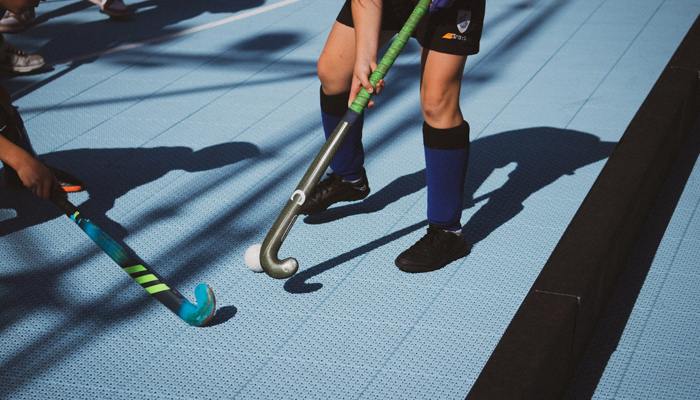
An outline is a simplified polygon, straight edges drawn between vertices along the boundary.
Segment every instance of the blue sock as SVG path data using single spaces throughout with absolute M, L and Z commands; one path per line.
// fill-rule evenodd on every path
M 460 126 L 447 129 L 436 129 L 424 123 L 423 130 L 428 196 L 428 208 L 427 213 L 429 223 L 436 225 L 446 230 L 457 231 L 461 229 L 461 215 L 463 207 L 464 185 L 467 170 L 469 154 L 469 125 L 465 120 Z
M 350 129 L 344 140 L 330 164 L 331 169 L 337 174 L 347 181 L 354 181 L 362 178 L 364 171 L 363 167 L 364 163 L 364 152 L 362 144 L 362 131 L 364 119 L 364 114 L 363 112 Z M 321 100 L 321 114 L 325 137 L 328 139 L 342 119 L 347 111 L 348 107 L 349 92 L 336 95 L 326 95 L 321 88 L 320 94 Z

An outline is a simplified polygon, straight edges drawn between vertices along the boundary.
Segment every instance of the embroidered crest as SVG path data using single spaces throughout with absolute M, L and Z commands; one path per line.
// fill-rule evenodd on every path
M 457 27 L 460 33 L 463 33 L 467 30 L 470 23 L 471 17 L 471 11 L 463 10 L 460 9 L 458 13 L 457 22 Z

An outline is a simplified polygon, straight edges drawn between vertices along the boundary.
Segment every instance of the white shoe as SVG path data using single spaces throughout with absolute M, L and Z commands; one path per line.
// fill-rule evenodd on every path
M 0 21 L 0 33 L 15 33 L 23 31 L 29 26 L 36 23 L 35 9 L 33 8 L 20 14 L 17 14 L 7 11 Z
M 128 8 L 124 3 L 123 0 L 87 0 L 92 3 L 100 6 L 101 12 L 110 16 L 110 17 L 121 18 L 128 16 L 130 14 L 130 10 Z
M 45 65 L 45 61 L 42 56 L 35 54 L 28 54 L 25 52 L 17 49 L 10 45 L 5 40 L 4 39 L 0 45 L 0 71 L 7 73 L 28 73 L 40 69 Z

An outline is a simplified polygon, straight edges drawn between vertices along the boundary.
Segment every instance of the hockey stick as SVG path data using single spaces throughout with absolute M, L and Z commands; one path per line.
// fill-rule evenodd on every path
M 285 279 L 295 274 L 299 266 L 297 260 L 291 257 L 283 260 L 278 259 L 278 251 L 297 218 L 306 199 L 314 189 L 325 172 L 351 127 L 368 104 L 372 94 L 362 89 L 347 111 L 310 166 L 265 238 L 261 247 L 260 262 L 263 269 L 269 276 L 279 279 Z M 405 24 L 371 76 L 370 81 L 373 87 L 384 77 L 407 42 L 410 38 L 418 23 L 427 12 L 431 0 L 421 0 L 415 8 Z
M 177 291 L 169 287 L 160 276 L 141 263 L 130 258 L 123 248 L 81 213 L 76 207 L 60 194 L 53 192 L 50 199 L 68 216 L 109 256 L 127 273 L 149 293 L 187 323 L 193 326 L 202 326 L 208 323 L 214 315 L 216 300 L 213 292 L 206 284 L 199 284 L 195 289 L 195 296 L 199 306 L 195 306 Z

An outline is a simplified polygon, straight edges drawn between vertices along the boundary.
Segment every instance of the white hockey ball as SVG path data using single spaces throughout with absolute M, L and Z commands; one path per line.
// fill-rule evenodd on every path
M 260 260 L 261 249 L 262 245 L 260 244 L 254 244 L 249 247 L 246 251 L 244 255 L 244 260 L 249 269 L 255 272 L 262 272 L 263 270 Z

